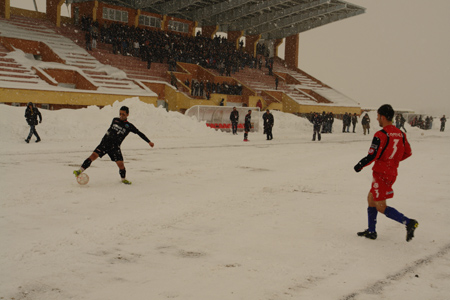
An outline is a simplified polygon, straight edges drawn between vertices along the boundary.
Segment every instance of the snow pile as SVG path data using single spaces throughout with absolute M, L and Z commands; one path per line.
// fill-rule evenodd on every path
M 406 126 L 414 155 L 400 164 L 399 176 L 394 186 L 395 196 L 389 203 L 407 216 L 418 219 L 420 225 L 412 242 L 406 243 L 404 226 L 378 214 L 377 241 L 357 237 L 356 232 L 367 228 L 367 194 L 372 178 L 370 167 L 356 174 L 352 167 L 367 153 L 374 132 L 379 129 L 375 113 L 371 111 L 371 135 L 363 135 L 360 122 L 355 133 L 342 133 L 342 121 L 334 120 L 334 134 L 323 134 L 321 142 L 312 142 L 312 125 L 305 119 L 275 111 L 274 139 L 268 142 L 262 132 L 249 133 L 250 142 L 242 142 L 243 135 L 220 132 L 179 113 L 169 112 L 133 98 L 101 109 L 94 107 L 77 110 L 42 111 L 44 122 L 37 127 L 43 142 L 26 144 L 24 140 L 29 130 L 24 118 L 25 108 L 0 105 L 0 160 L 2 179 L 0 183 L 0 239 L 0 299 L 58 300 L 62 299 L 107 300 L 134 299 L 232 300 L 345 299 L 363 300 L 376 299 L 447 299 L 450 294 L 449 279 L 450 243 L 446 229 L 450 226 L 448 193 L 450 132 L 440 133 L 437 127 L 427 131 Z M 91 181 L 85 186 L 78 185 L 72 173 L 91 154 L 122 105 L 130 106 L 130 120 L 155 143 L 154 149 L 131 133 L 122 146 L 130 186 L 121 184 L 117 166 L 107 156 L 95 161 L 86 171 Z

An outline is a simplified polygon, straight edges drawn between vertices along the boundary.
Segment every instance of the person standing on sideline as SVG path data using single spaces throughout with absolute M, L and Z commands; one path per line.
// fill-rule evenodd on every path
M 399 127 L 396 128 L 402 129 L 403 127 L 403 131 L 406 133 L 407 131 L 405 127 L 404 126 L 404 125 L 406 121 L 406 119 L 402 116 L 404 115 L 400 114 L 400 122 Z
M 232 131 L 233 135 L 237 135 L 237 129 L 239 118 L 239 113 L 236 108 L 237 107 L 233 107 L 233 109 L 231 113 L 230 114 L 230 119 L 232 127 Z
M 138 135 L 152 147 L 155 145 L 141 132 L 132 124 L 128 122 L 129 110 L 128 106 L 121 106 L 119 114 L 119 118 L 114 118 L 109 128 L 99 144 L 91 155 L 84 161 L 79 170 L 73 171 L 74 175 L 78 177 L 83 172 L 91 165 L 91 163 L 99 157 L 101 158 L 106 154 L 108 154 L 111 160 L 115 162 L 119 168 L 119 173 L 124 184 L 131 184 L 131 182 L 126 179 L 126 170 L 124 164 L 122 153 L 120 148 L 121 144 L 130 132 Z
M 443 117 L 440 119 L 441 123 L 440 132 L 444 132 L 445 128 L 446 118 L 444 114 Z
M 370 134 L 370 118 L 367 113 L 366 113 L 363 118 L 361 123 L 363 128 L 364 135 L 366 135 L 366 131 L 367 129 L 367 133 Z
M 314 133 L 313 132 L 313 137 L 312 141 L 315 141 L 316 139 L 316 133 L 318 137 L 318 141 L 321 141 L 321 128 L 323 121 L 323 119 L 321 115 L 316 112 L 314 115 L 312 120 Z
M 392 120 L 394 116 L 394 111 L 391 105 L 385 104 L 378 109 L 377 119 L 380 125 L 383 129 L 375 133 L 368 155 L 359 161 L 354 168 L 355 172 L 360 172 L 364 167 L 370 165 L 374 160 L 373 173 L 373 179 L 368 196 L 368 206 L 367 210 L 368 218 L 368 229 L 357 233 L 358 236 L 363 236 L 369 239 L 377 239 L 376 225 L 378 212 L 385 214 L 385 216 L 402 224 L 406 225 L 406 241 L 409 242 L 414 236 L 414 232 L 419 224 L 416 220 L 408 218 L 394 208 L 387 205 L 386 200 L 393 197 L 394 193 L 392 186 L 396 180 L 399 163 L 412 155 L 411 148 L 405 134 L 392 124 Z
M 271 140 L 273 139 L 272 130 L 274 123 L 274 118 L 273 116 L 267 108 L 266 113 L 263 114 L 263 120 L 264 132 L 267 136 L 267 140 Z
M 26 143 L 30 143 L 29 142 L 33 134 L 34 135 L 36 136 L 36 143 L 40 142 L 41 140 L 36 130 L 35 126 L 39 125 L 38 124 L 38 116 L 39 118 L 39 123 L 43 122 L 42 121 L 42 116 L 40 112 L 36 106 L 31 102 L 29 102 L 26 109 L 25 113 L 25 117 L 27 122 L 30 127 L 30 131 L 28 136 L 25 140 Z
M 355 129 L 356 125 L 358 122 L 357 116 L 355 112 L 354 114 L 351 118 L 351 120 L 353 127 L 353 133 L 355 133 Z
M 245 130 L 244 137 L 244 141 L 248 141 L 248 132 L 250 132 L 251 128 L 251 110 L 248 110 L 248 112 L 246 116 L 245 115 L 244 132 Z

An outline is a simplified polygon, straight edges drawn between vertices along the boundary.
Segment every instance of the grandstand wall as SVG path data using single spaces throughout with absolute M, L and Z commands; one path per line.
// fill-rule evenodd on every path
M 71 107 L 75 108 L 93 105 L 101 107 L 111 105 L 115 102 L 124 100 L 130 98 L 130 95 L 106 94 L 75 90 L 73 92 L 65 90 L 63 91 L 55 91 L 36 89 L 1 88 L 0 89 L 0 102 L 8 104 L 24 104 L 30 101 L 34 103 L 49 105 L 49 109 L 58 109 L 62 107 L 66 108 Z M 139 99 L 143 102 L 157 106 L 157 97 L 153 97 L 139 96 Z

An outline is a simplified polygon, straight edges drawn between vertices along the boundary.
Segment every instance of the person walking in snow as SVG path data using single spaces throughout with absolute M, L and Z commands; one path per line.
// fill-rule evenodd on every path
M 119 168 L 119 172 L 121 179 L 124 184 L 131 184 L 131 182 L 126 179 L 126 171 L 120 146 L 123 141 L 127 136 L 131 132 L 138 135 L 152 147 L 155 145 L 141 132 L 132 124 L 128 122 L 129 110 L 128 106 L 121 106 L 119 114 L 119 118 L 114 118 L 109 128 L 99 144 L 91 155 L 84 161 L 79 170 L 73 171 L 74 175 L 78 177 L 83 172 L 90 167 L 91 163 L 99 157 L 101 158 L 106 154 L 108 154 L 111 160 L 115 162 Z
M 26 109 L 25 113 L 25 117 L 27 122 L 30 127 L 29 135 L 28 136 L 25 140 L 26 143 L 30 143 L 29 142 L 33 134 L 34 135 L 36 136 L 36 143 L 40 142 L 41 140 L 37 132 L 35 127 L 38 125 L 38 116 L 39 118 L 39 123 L 43 122 L 42 121 L 42 116 L 40 112 L 36 106 L 31 102 L 29 102 Z
M 396 221 L 406 226 L 406 241 L 409 242 L 414 236 L 414 232 L 419 223 L 416 220 L 408 218 L 391 206 L 387 206 L 386 200 L 392 198 L 394 194 L 392 187 L 396 180 L 399 163 L 412 155 L 411 147 L 404 133 L 392 124 L 392 120 L 394 116 L 394 111 L 391 105 L 385 104 L 378 109 L 377 119 L 382 129 L 375 133 L 368 155 L 359 161 L 354 167 L 355 172 L 359 172 L 365 167 L 374 162 L 373 171 L 373 178 L 370 190 L 368 196 L 368 206 L 367 210 L 368 220 L 368 229 L 356 234 L 373 240 L 377 238 L 376 226 L 378 211 L 387 217 Z

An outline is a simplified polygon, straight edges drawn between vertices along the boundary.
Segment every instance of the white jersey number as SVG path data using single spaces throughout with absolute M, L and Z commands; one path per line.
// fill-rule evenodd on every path
M 393 159 L 398 149 L 397 144 L 398 146 L 399 139 L 394 139 L 393 151 L 390 157 L 389 158 L 389 159 Z

